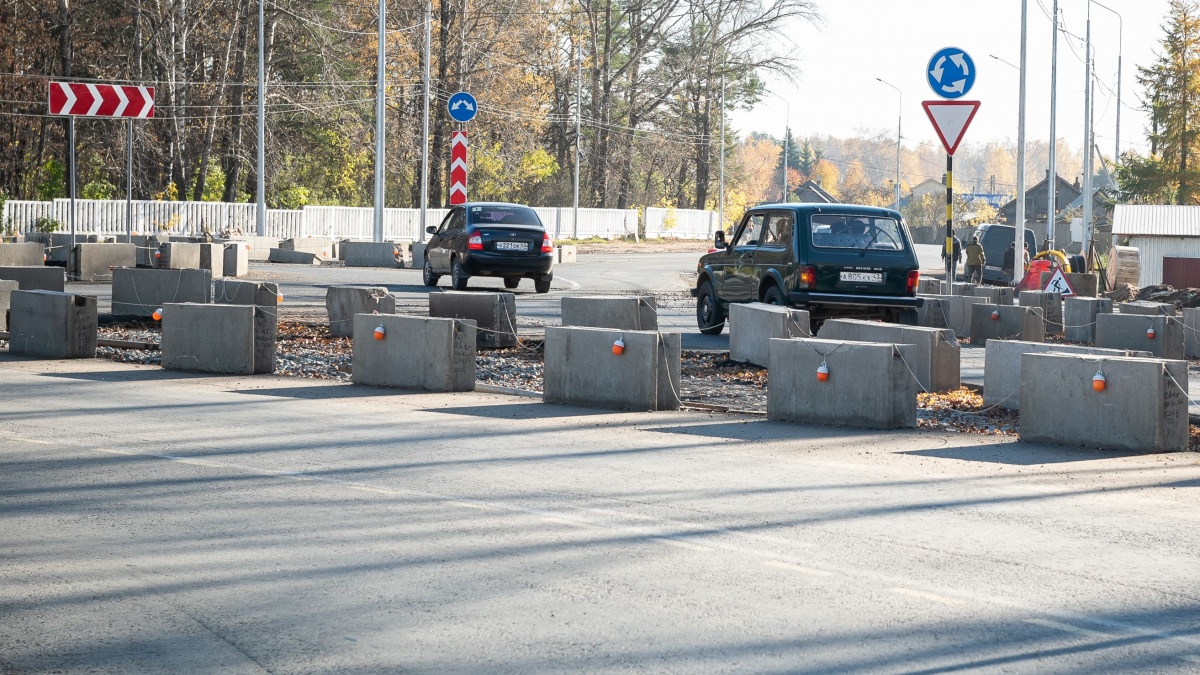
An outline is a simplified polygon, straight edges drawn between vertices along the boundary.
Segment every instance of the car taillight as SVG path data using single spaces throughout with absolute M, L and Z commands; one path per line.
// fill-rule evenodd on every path
M 541 251 L 543 253 L 553 253 L 553 244 L 550 236 L 547 232 L 546 234 L 544 234 L 542 246 Z
M 920 274 L 916 269 L 908 273 L 906 287 L 906 294 L 915 295 L 918 287 Z
M 482 239 L 480 235 L 477 234 L 472 236 L 468 239 L 467 248 L 469 250 L 475 250 L 482 251 L 483 249 Z
M 805 266 L 800 268 L 800 284 L 802 288 L 807 288 L 813 285 L 815 282 L 816 275 L 815 268 L 811 266 Z

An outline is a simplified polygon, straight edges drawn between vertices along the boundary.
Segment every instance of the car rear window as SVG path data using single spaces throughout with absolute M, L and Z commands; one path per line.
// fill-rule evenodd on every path
M 888 251 L 902 251 L 907 248 L 900 223 L 893 218 L 850 215 L 820 214 L 811 217 L 811 234 L 813 246 L 824 248 L 851 249 L 864 249 Z
M 541 227 L 542 223 L 534 210 L 526 207 L 512 206 L 491 206 L 484 205 L 470 207 L 469 214 L 469 224 L 481 226 L 496 225 L 524 225 Z

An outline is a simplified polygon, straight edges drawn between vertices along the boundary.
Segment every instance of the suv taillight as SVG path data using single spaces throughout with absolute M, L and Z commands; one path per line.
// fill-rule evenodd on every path
M 801 288 L 810 288 L 814 283 L 815 285 L 816 273 L 815 268 L 811 266 L 804 266 L 800 268 L 799 282 Z
M 908 273 L 906 287 L 906 293 L 910 295 L 915 295 L 918 287 L 920 274 L 916 269 Z
M 483 245 L 481 235 L 477 234 L 472 236 L 468 239 L 467 248 L 468 250 L 472 250 L 483 251 Z
M 545 233 L 543 239 L 541 251 L 543 253 L 553 253 L 554 247 L 550 235 L 547 233 Z

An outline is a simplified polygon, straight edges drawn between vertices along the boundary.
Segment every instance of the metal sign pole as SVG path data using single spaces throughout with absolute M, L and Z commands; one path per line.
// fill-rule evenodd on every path
M 126 202 L 126 225 L 127 243 L 133 243 L 131 194 L 133 177 L 132 172 L 133 146 L 133 118 L 127 118 L 127 148 L 126 159 L 127 179 Z
M 69 164 L 68 168 L 69 178 L 69 186 L 70 210 L 69 215 L 70 241 L 67 258 L 69 267 L 71 252 L 74 246 L 76 235 L 76 169 L 75 146 L 75 130 L 74 115 L 69 115 L 67 142 L 69 150 Z
M 946 171 L 946 233 L 945 250 L 947 289 L 947 295 L 954 295 L 954 280 L 953 239 L 953 179 L 952 175 L 953 169 L 953 158 L 952 154 L 947 154 Z
M 420 211 L 419 242 L 425 242 L 427 222 L 428 201 L 429 135 L 430 74 L 431 30 L 431 23 L 432 17 L 431 2 L 427 2 L 425 10 L 425 31 L 423 85 L 422 148 L 420 198 Z

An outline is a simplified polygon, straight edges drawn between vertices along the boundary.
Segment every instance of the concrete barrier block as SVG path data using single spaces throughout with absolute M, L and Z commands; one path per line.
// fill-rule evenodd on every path
M 161 349 L 162 365 L 164 369 L 230 374 L 248 375 L 255 373 L 255 306 L 200 303 L 163 304 Z
M 10 308 L 11 298 L 11 293 L 19 289 L 19 282 L 8 280 L 0 280 L 0 330 L 8 331 L 8 313 Z
M 249 249 L 246 245 L 239 242 L 225 243 L 222 254 L 223 260 L 222 276 L 231 277 L 242 277 L 249 273 Z
M 199 268 L 209 270 L 214 280 L 224 276 L 224 244 L 216 243 L 200 243 L 200 259 Z
M 555 247 L 556 255 L 556 262 L 560 264 L 577 262 L 577 248 L 573 245 L 561 245 Z
M 592 327 L 634 331 L 657 331 L 658 326 L 655 300 L 653 296 L 588 296 L 586 297 L 564 297 L 561 301 L 561 321 L 563 326 Z
M 926 278 L 923 277 L 918 279 L 918 294 L 923 295 L 937 295 L 941 294 L 942 281 L 938 279 Z
M 372 267 L 395 268 L 399 265 L 397 261 L 399 251 L 395 244 L 388 242 L 379 243 L 356 241 L 342 241 L 341 249 L 347 267 Z
M 1019 305 L 1025 307 L 1036 307 L 1041 309 L 1045 324 L 1044 331 L 1046 335 L 1063 335 L 1062 295 L 1058 293 L 1043 291 L 1021 291 L 1019 299 Z
M 191 269 L 156 269 L 118 268 L 113 270 L 112 293 L 112 315 L 117 316 L 149 317 L 157 309 L 168 303 L 211 303 L 212 282 L 209 270 Z
M 1063 299 L 1063 310 L 1064 336 L 1067 341 L 1072 342 L 1093 343 L 1095 339 L 1095 321 L 1098 314 L 1111 314 L 1113 310 L 1113 304 L 1112 299 L 1088 297 L 1068 297 Z
M 930 392 L 955 390 L 961 386 L 960 348 L 952 330 L 909 326 L 871 321 L 843 319 L 835 319 L 824 322 L 818 337 L 828 340 L 858 342 L 901 344 L 915 346 L 907 362 L 922 388 Z
M 395 314 L 395 298 L 389 294 L 386 288 L 362 286 L 335 286 L 327 289 L 326 298 L 326 306 L 329 318 L 330 331 L 332 335 L 340 337 L 349 337 L 353 335 L 354 328 L 353 317 L 357 314 Z
M 280 249 L 312 254 L 321 260 L 337 259 L 335 243 L 332 238 L 304 237 L 298 238 L 281 240 L 279 244 Z
M 966 296 L 972 296 L 978 285 L 969 283 L 961 283 L 957 282 L 953 283 L 953 290 L 951 293 L 951 287 L 949 283 L 943 280 L 940 283 L 939 293 L 943 295 Z
M 1099 314 L 1096 318 L 1095 346 L 1102 348 L 1138 350 L 1151 352 L 1154 357 L 1162 359 L 1185 359 L 1186 353 L 1183 323 L 1177 318 L 1166 316 L 1118 314 Z M 1148 332 L 1151 328 L 1155 332 L 1152 339 Z
M 1133 315 L 1176 316 L 1176 309 L 1173 303 L 1162 303 L 1146 301 L 1124 302 L 1118 305 L 1118 311 L 1122 314 Z
M 47 262 L 67 266 L 73 245 L 83 243 L 99 243 L 98 235 L 76 234 L 74 239 L 68 234 L 51 233 L 45 250 Z
M 468 319 L 475 321 L 477 328 L 477 346 L 485 348 L 504 348 L 517 345 L 515 295 L 507 292 L 489 293 L 445 291 L 429 293 L 429 317 Z
M 274 373 L 276 366 L 276 352 L 279 314 L 278 309 L 279 291 L 277 283 L 267 282 L 235 281 L 231 279 L 219 279 L 214 282 L 213 302 L 217 304 L 250 305 L 255 306 L 254 323 L 254 373 Z
M 321 265 L 321 259 L 315 253 L 276 248 L 271 250 L 267 260 L 274 263 L 316 265 Z
M 996 286 L 977 286 L 973 291 L 973 296 L 986 298 L 987 302 L 991 304 L 1006 305 L 1014 305 L 1014 289 L 1010 287 Z
M 178 242 L 172 241 L 160 245 L 155 265 L 156 268 L 177 270 L 184 269 L 201 269 L 201 245 L 197 243 Z
M 1153 357 L 1149 352 L 1137 352 L 1062 344 L 1001 340 L 989 340 L 986 347 L 984 361 L 984 407 L 997 406 L 1012 409 L 1020 409 L 1021 373 L 1021 361 L 1024 355 L 1050 353 L 1111 357 L 1135 356 L 1142 357 Z
M 281 239 L 273 237 L 263 237 L 247 235 L 236 235 L 229 240 L 232 241 L 241 242 L 246 249 L 250 261 L 263 262 L 268 260 L 271 249 L 279 248 Z
M 646 411 L 678 409 L 681 371 L 681 334 L 585 327 L 546 327 L 543 393 L 545 402 L 593 407 L 612 408 Z M 624 342 L 624 352 L 619 355 L 613 353 L 613 345 L 618 338 Z
M 770 356 L 768 370 L 768 419 L 783 421 L 887 429 L 915 427 L 918 383 L 904 363 L 913 361 L 916 348 L 910 345 L 850 342 L 819 339 L 770 340 Z M 818 367 L 827 364 L 829 379 L 823 383 L 817 379 Z
M 388 315 L 360 314 L 353 316 L 352 381 L 359 384 L 443 392 L 470 391 L 474 389 L 476 362 L 476 329 L 474 321 L 459 319 Z M 385 330 L 383 339 L 375 339 L 375 331 L 381 325 Z
M 1200 308 L 1184 308 L 1182 311 L 1182 320 L 1185 338 L 1185 356 L 1188 358 L 1200 358 Z
M 952 329 L 958 339 L 965 339 L 970 335 L 972 310 L 974 305 L 987 303 L 987 298 L 976 296 L 926 296 L 924 306 L 918 309 L 918 324 L 925 327 L 940 328 L 947 328 Z
M 72 280 L 88 283 L 111 280 L 113 268 L 136 266 L 137 251 L 134 244 L 122 243 L 76 243 L 70 266 Z
M 1183 451 L 1188 450 L 1188 392 L 1187 361 L 1114 357 L 1087 357 L 1058 354 L 1029 354 L 1022 357 L 1022 372 L 1020 438 L 1027 441 L 1145 453 Z M 1106 377 L 1106 388 L 1099 392 L 1093 390 L 1092 379 L 1098 370 Z
M 55 359 L 74 358 L 94 358 L 96 353 L 98 316 L 95 297 L 40 290 L 29 291 L 19 290 L 11 292 L 9 315 L 9 352 L 13 354 Z
M 42 244 L 35 242 L 25 243 L 0 243 L 0 266 L 42 266 L 46 259 L 45 250 Z
M 415 269 L 423 269 L 425 258 L 426 243 L 413 243 L 410 248 L 411 254 L 411 267 Z
M 43 290 L 57 292 L 63 292 L 65 288 L 66 269 L 61 267 L 39 266 L 12 266 L 0 267 L 0 280 L 17 281 L 21 290 Z
M 1045 324 L 1040 307 L 988 305 L 977 305 L 972 308 L 970 341 L 972 345 L 984 345 L 992 339 L 1038 342 L 1045 342 Z
M 161 245 L 170 241 L 169 235 L 163 234 L 155 235 L 135 235 L 131 238 L 121 235 L 116 236 L 116 243 L 132 243 L 135 248 L 135 260 L 133 265 L 125 265 L 123 266 L 154 267 L 157 259 L 155 253 L 159 251 Z
M 766 368 L 769 354 L 768 340 L 801 337 L 812 337 L 809 312 L 807 311 L 760 303 L 730 303 L 729 308 L 729 338 L 730 360 L 751 363 Z

